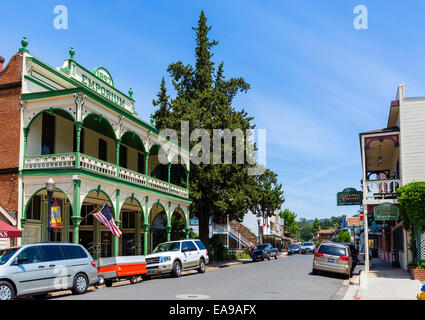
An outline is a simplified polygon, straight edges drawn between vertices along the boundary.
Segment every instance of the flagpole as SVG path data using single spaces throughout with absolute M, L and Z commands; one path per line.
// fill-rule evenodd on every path
M 89 216 L 97 211 L 99 211 L 99 206 L 91 212 L 86 215 L 80 222 L 81 225 L 81 222 L 88 218 Z M 100 207 L 101 208 L 104 206 Z

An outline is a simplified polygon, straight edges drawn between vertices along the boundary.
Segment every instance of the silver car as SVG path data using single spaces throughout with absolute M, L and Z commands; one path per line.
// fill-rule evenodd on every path
M 74 294 L 81 294 L 86 292 L 89 285 L 94 284 L 98 281 L 98 273 L 93 259 L 87 250 L 82 245 L 67 243 L 40 243 L 4 249 L 0 250 L 0 300 L 11 300 L 20 296 L 45 296 L 48 292 L 71 289 Z
M 316 249 L 316 247 L 314 243 L 312 242 L 304 242 L 301 246 L 300 250 L 301 254 L 310 253 L 315 253 Z
M 343 274 L 348 278 L 352 275 L 352 263 L 353 263 L 349 247 L 343 244 L 333 243 L 322 243 L 316 252 L 313 261 L 313 266 L 312 273 L 316 275 L 318 271 L 325 271 Z

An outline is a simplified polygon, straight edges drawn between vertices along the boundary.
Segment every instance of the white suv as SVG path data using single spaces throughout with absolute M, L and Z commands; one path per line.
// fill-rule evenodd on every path
M 142 278 L 147 279 L 152 275 L 167 273 L 171 273 L 175 277 L 180 277 L 182 270 L 189 270 L 196 269 L 201 273 L 205 273 L 206 265 L 209 262 L 208 251 L 200 240 L 196 239 L 185 239 L 185 240 L 165 242 L 160 244 L 154 249 L 153 253 L 146 256 L 147 268 L 148 274 Z

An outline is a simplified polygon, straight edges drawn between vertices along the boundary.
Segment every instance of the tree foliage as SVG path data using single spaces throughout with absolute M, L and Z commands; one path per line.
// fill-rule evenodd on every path
M 279 212 L 279 217 L 283 219 L 284 221 L 284 231 L 290 233 L 293 237 L 297 237 L 298 233 L 300 229 L 296 221 L 296 217 L 297 217 L 296 213 L 293 212 L 288 209 Z
M 210 145 L 212 145 L 213 129 L 221 130 L 228 129 L 232 131 L 239 128 L 244 133 L 249 129 L 253 129 L 252 119 L 244 109 L 238 111 L 232 105 L 233 100 L 237 93 L 247 91 L 251 86 L 241 77 L 226 79 L 222 62 L 216 69 L 213 60 L 212 48 L 218 44 L 215 40 L 210 40 L 208 34 L 211 28 L 207 24 L 206 16 L 202 10 L 197 25 L 194 29 L 196 45 L 195 50 L 195 65 L 185 64 L 181 61 L 171 63 L 167 69 L 176 95 L 173 99 L 168 96 L 164 79 L 161 82 L 161 86 L 154 104 L 158 108 L 152 117 L 158 130 L 167 129 L 174 129 L 180 137 L 188 132 L 182 132 L 181 121 L 187 121 L 189 125 L 189 133 L 197 129 L 205 129 L 209 132 Z M 229 164 L 213 164 L 211 149 L 205 156 L 211 162 L 191 165 L 189 185 L 190 194 L 192 201 L 191 212 L 199 218 L 199 231 L 201 239 L 208 248 L 209 241 L 209 229 L 208 225 L 210 216 L 218 217 L 228 215 L 230 219 L 242 220 L 249 207 L 253 202 L 251 197 L 255 196 L 262 201 L 262 197 L 257 195 L 256 177 L 248 175 L 248 168 L 256 164 L 237 164 L 233 162 Z M 268 212 L 277 202 L 273 199 L 271 204 L 264 205 L 264 209 Z M 193 148 L 199 141 L 190 141 L 190 149 L 194 154 Z M 263 177 L 265 181 L 273 175 Z M 274 195 L 269 196 L 274 199 Z
M 400 206 L 400 216 L 403 222 L 403 226 L 406 230 L 411 231 L 412 237 L 412 244 L 411 248 L 414 259 L 414 263 L 416 263 L 417 257 L 417 242 L 416 238 L 419 228 L 423 230 L 425 229 L 425 182 L 413 182 L 397 189 L 398 199 Z
M 352 242 L 351 235 L 349 231 L 345 230 L 341 230 L 341 231 L 338 235 L 336 240 L 339 242 L 350 243 Z
M 313 224 L 312 230 L 315 235 L 320 229 L 320 223 L 317 217 L 316 217 Z

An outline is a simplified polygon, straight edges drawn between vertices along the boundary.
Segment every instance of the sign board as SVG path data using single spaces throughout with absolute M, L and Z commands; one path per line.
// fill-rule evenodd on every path
M 374 207 L 374 220 L 379 221 L 397 221 L 399 218 L 399 207 L 391 203 L 383 203 L 378 206 Z
M 130 97 L 116 89 L 112 78 L 109 72 L 104 68 L 100 67 L 91 72 L 78 64 L 71 60 L 66 60 L 64 66 L 60 69 L 72 78 L 78 81 L 85 87 L 99 95 L 105 98 L 110 102 L 117 106 L 126 110 L 131 113 L 136 114 L 134 106 L 134 100 Z
M 362 205 L 363 196 L 363 192 L 357 190 L 353 188 L 347 188 L 342 191 L 343 192 L 338 192 L 337 195 L 337 204 L 338 206 L 349 205 Z

